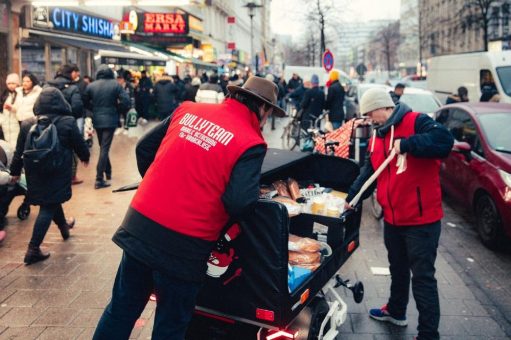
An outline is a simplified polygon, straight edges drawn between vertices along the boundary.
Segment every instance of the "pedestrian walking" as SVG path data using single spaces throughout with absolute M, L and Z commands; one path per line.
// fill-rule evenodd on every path
M 155 100 L 155 103 L 158 114 L 160 120 L 163 120 L 172 114 L 177 106 L 178 105 L 177 100 L 179 93 L 178 87 L 174 84 L 174 80 L 168 74 L 164 73 L 156 83 L 155 82 L 153 95 Z
M 311 128 L 315 118 L 321 115 L 323 112 L 325 101 L 325 95 L 323 91 L 319 86 L 319 78 L 317 75 L 313 74 L 311 78 L 311 88 L 306 90 L 304 96 L 300 105 L 303 111 L 301 118 L 301 124 L 302 128 L 307 129 Z
M 329 110 L 328 117 L 329 121 L 331 122 L 334 129 L 339 128 L 342 124 L 345 117 L 344 108 L 345 92 L 344 88 L 340 82 L 340 72 L 337 70 L 332 70 L 329 75 L 328 88 L 327 96 L 325 104 L 325 109 Z
M 435 276 L 435 263 L 443 213 L 439 175 L 440 159 L 448 156 L 454 141 L 448 130 L 425 114 L 414 112 L 403 103 L 395 105 L 389 93 L 383 89 L 368 89 L 363 95 L 360 102 L 360 113 L 366 115 L 375 123 L 380 125 L 370 141 L 370 152 L 360 174 L 349 190 L 347 201 L 351 201 L 365 182 L 385 160 L 392 149 L 399 155 L 406 155 L 405 171 L 397 174 L 397 163 L 395 159 L 390 162 L 388 171 L 383 171 L 377 181 L 377 198 L 384 211 L 384 240 L 388 255 L 391 277 L 390 296 L 387 303 L 383 307 L 369 310 L 369 316 L 373 319 L 392 323 L 398 326 L 407 326 L 406 312 L 409 298 L 410 279 L 419 315 L 418 320 L 418 340 L 439 339 L 438 329 L 440 317 L 440 311 L 437 284 Z M 367 190 L 363 198 L 369 197 L 372 190 Z
M 200 86 L 197 92 L 195 100 L 198 103 L 212 103 L 217 104 L 223 102 L 225 97 L 221 87 L 218 82 L 218 74 L 212 74 L 209 78 L 208 82 Z
M 71 106 L 73 115 L 77 123 L 80 132 L 83 136 L 83 125 L 80 128 L 80 124 L 83 124 L 84 111 L 84 106 L 82 98 L 82 94 L 78 86 L 75 82 L 75 79 L 79 78 L 78 74 L 78 69 L 76 65 L 68 64 L 64 64 L 58 70 L 54 79 L 49 81 L 48 82 L 48 86 L 52 86 L 60 90 L 66 100 Z M 76 156 L 73 156 L 72 167 L 72 184 L 76 185 L 84 182 L 77 177 L 78 160 Z
M 394 90 L 390 92 L 391 97 L 394 103 L 397 104 L 399 101 L 404 92 L 405 86 L 404 84 L 400 83 L 399 83 L 395 85 Z
M 185 94 L 184 101 L 190 101 L 195 102 L 195 98 L 198 90 L 201 84 L 200 78 L 196 77 L 194 77 L 191 81 L 191 83 L 186 84 L 185 87 Z
M 60 91 L 53 87 L 44 88 L 34 107 L 35 117 L 28 119 L 22 123 L 18 142 L 11 167 L 12 182 L 18 182 L 23 165 L 23 154 L 29 133 L 34 125 L 44 124 L 48 126 L 51 122 L 56 127 L 60 148 L 58 155 L 62 165 L 56 173 L 46 173 L 43 168 L 34 169 L 24 168 L 27 181 L 27 195 L 28 203 L 32 205 L 39 205 L 40 209 L 34 225 L 32 236 L 23 262 L 28 265 L 47 259 L 51 254 L 42 252 L 40 248 L 52 220 L 56 223 L 64 240 L 68 239 L 70 235 L 70 230 L 75 224 L 74 218 L 66 219 L 61 204 L 71 199 L 72 194 L 71 185 L 72 172 L 71 170 L 73 150 L 78 155 L 84 166 L 88 165 L 90 155 L 88 148 L 79 131 L 71 108 Z
M 2 95 L 1 104 L 2 112 L 0 116 L 0 125 L 3 135 L 3 139 L 9 143 L 13 149 L 16 147 L 16 143 L 19 132 L 19 122 L 16 116 L 16 109 L 19 99 L 18 94 L 20 93 L 16 90 L 20 85 L 19 77 L 16 73 L 12 73 L 7 76 L 6 81 L 7 88 Z
M 109 181 L 112 177 L 112 168 L 109 157 L 109 152 L 113 139 L 115 130 L 118 126 L 119 118 L 119 112 L 127 112 L 131 107 L 130 99 L 126 93 L 114 78 L 114 72 L 106 65 L 101 65 L 97 72 L 95 81 L 87 86 L 84 96 L 85 102 L 85 106 L 91 110 L 93 114 L 92 120 L 97 135 L 100 148 L 100 153 L 96 169 L 96 174 L 95 189 L 110 187 Z
M 39 82 L 36 76 L 29 72 L 25 71 L 22 76 L 22 87 L 15 90 L 18 92 L 16 103 L 12 106 L 11 110 L 15 112 L 19 124 L 26 119 L 34 117 L 34 110 L 33 112 L 34 105 L 41 92 L 42 88 L 39 86 Z
M 6 226 L 6 217 L 7 211 L 12 199 L 9 199 L 9 190 L 10 192 L 9 183 L 11 182 L 11 178 L 10 174 L 9 167 L 11 163 L 13 155 L 13 149 L 9 143 L 3 140 L 0 140 L 0 245 L 6 237 L 5 224 Z
M 112 238 L 124 251 L 114 285 L 111 300 L 100 319 L 93 339 L 128 339 L 134 325 L 144 308 L 153 290 L 158 298 L 152 339 L 182 340 L 192 316 L 197 294 L 206 276 L 207 260 L 223 229 L 251 212 L 258 198 L 261 167 L 266 151 L 266 144 L 260 130 L 273 110 L 281 117 L 285 114 L 277 105 L 277 86 L 263 78 L 251 77 L 243 87 L 228 86 L 229 98 L 224 102 L 217 105 L 186 102 L 175 110 L 172 121 L 167 118 L 139 141 L 136 152 L 139 171 L 143 178 L 121 226 Z M 196 144 L 192 139 L 209 132 L 218 131 L 210 134 L 211 143 Z M 198 183 L 197 178 L 208 179 Z M 179 195 L 168 194 L 179 191 Z
M 141 76 L 139 80 L 138 84 L 135 89 L 135 100 L 136 110 L 140 117 L 147 120 L 149 117 L 149 110 L 151 106 L 152 102 L 152 98 L 153 86 L 152 80 L 147 75 L 147 73 L 144 69 L 141 73 Z

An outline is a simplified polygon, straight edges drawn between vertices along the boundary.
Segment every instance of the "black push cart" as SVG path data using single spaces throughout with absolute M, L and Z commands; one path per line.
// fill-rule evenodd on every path
M 361 302 L 363 295 L 362 283 L 351 284 L 338 276 L 338 271 L 359 245 L 359 230 L 361 219 L 361 206 L 335 217 L 330 217 L 308 214 L 302 214 L 290 218 L 284 205 L 270 200 L 260 199 L 257 204 L 255 211 L 250 217 L 240 223 L 241 233 L 230 243 L 231 248 L 220 262 L 214 276 L 209 276 L 198 297 L 196 311 L 188 331 L 186 340 L 225 339 L 259 339 L 263 340 L 290 339 L 334 339 L 338 333 L 336 329 L 346 320 L 347 307 L 336 290 L 340 285 L 352 289 L 356 301 Z M 273 149 L 269 149 L 263 165 L 261 184 L 269 184 L 276 180 L 291 178 L 301 181 L 311 180 L 329 188 L 346 192 L 359 173 L 358 165 L 350 160 L 316 154 L 310 154 Z M 312 274 L 293 291 L 288 289 L 288 237 L 290 233 L 300 236 L 315 238 L 314 227 L 319 225 L 328 232 L 323 236 L 333 251 Z

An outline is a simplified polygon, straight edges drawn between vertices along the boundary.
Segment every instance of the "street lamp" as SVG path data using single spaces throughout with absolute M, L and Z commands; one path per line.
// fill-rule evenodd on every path
M 251 67 L 252 65 L 252 60 L 254 57 L 253 37 L 253 18 L 255 15 L 255 11 L 258 7 L 259 8 L 264 6 L 257 4 L 254 2 L 248 2 L 245 6 L 248 10 L 248 14 L 250 18 L 250 22 L 251 28 L 250 28 L 251 48 Z

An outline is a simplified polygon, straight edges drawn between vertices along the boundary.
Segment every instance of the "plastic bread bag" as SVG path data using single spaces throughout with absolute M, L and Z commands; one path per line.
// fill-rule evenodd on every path
M 302 266 L 303 265 L 315 265 L 319 266 L 321 263 L 321 254 L 318 252 L 303 252 L 289 251 L 289 264 L 294 265 Z
M 305 200 L 300 191 L 299 185 L 297 181 L 291 178 L 288 178 L 287 182 L 288 190 L 290 194 L 292 199 L 300 203 L 304 203 L 306 201 Z
M 300 214 L 302 209 L 301 205 L 292 200 L 290 197 L 277 196 L 271 199 L 275 201 L 285 205 L 287 210 L 290 217 L 296 216 Z
M 289 233 L 288 246 L 288 250 L 298 252 L 317 252 L 321 251 L 322 247 L 321 243 L 313 239 L 304 237 L 300 237 Z
M 259 198 L 270 199 L 276 195 L 277 195 L 277 191 L 275 189 L 273 185 L 263 185 L 260 187 L 259 194 Z

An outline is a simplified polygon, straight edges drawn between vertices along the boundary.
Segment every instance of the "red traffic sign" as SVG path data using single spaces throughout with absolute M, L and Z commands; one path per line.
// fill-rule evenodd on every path
M 328 72 L 329 72 L 333 69 L 334 63 L 334 57 L 332 53 L 327 49 L 324 53 L 322 58 L 323 68 Z

